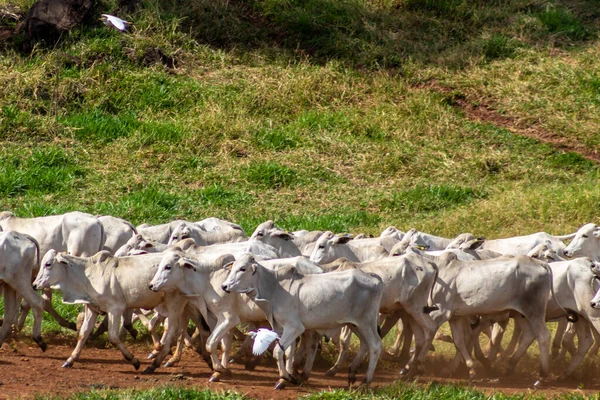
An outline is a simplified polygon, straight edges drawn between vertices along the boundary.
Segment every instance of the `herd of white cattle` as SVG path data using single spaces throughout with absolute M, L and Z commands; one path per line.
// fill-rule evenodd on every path
M 488 241 L 464 232 L 451 240 L 410 229 L 407 233 L 390 226 L 375 238 L 311 231 L 286 232 L 270 221 L 260 224 L 249 238 L 238 224 L 215 218 L 194 222 L 179 220 L 154 227 L 146 224 L 136 227 L 122 219 L 109 216 L 96 217 L 82 212 L 35 218 L 20 218 L 7 211 L 0 213 L 0 292 L 4 298 L 4 318 L 0 332 L 0 346 L 13 329 L 21 329 L 30 308 L 34 315 L 33 338 L 44 352 L 47 347 L 41 336 L 42 313 L 46 309 L 63 326 L 75 329 L 75 323 L 63 319 L 51 306 L 51 289 L 60 290 L 64 303 L 84 304 L 77 345 L 62 367 L 72 367 L 96 324 L 97 315 L 104 315 L 110 341 L 137 370 L 141 362 L 123 345 L 121 328 L 136 336 L 132 323 L 138 317 L 154 338 L 153 363 L 143 372 L 150 373 L 160 366 L 174 345 L 176 350 L 164 366 L 169 367 L 180 361 L 184 344 L 198 351 L 213 369 L 212 382 L 228 375 L 234 338 L 245 340 L 237 357 L 251 346 L 251 340 L 236 327 L 266 326 L 280 335 L 272 350 L 280 372 L 276 388 L 308 379 L 321 338 L 332 338 L 341 351 L 328 376 L 345 366 L 352 332 L 360 339 L 359 349 L 349 368 L 349 384 L 355 384 L 357 368 L 369 357 L 364 384 L 371 383 L 382 348 L 382 338 L 397 324 L 398 336 L 392 352 L 406 363 L 400 373 L 408 377 L 423 372 L 425 360 L 440 326 L 448 321 L 457 353 L 446 372 L 451 374 L 464 359 L 472 378 L 475 374 L 474 357 L 489 369 L 500 354 L 509 358 L 508 373 L 512 372 L 533 341 L 538 341 L 540 356 L 540 383 L 550 375 L 550 335 L 546 321 L 560 322 L 552 346 L 553 356 L 562 357 L 570 351 L 572 361 L 560 375 L 571 376 L 595 343 L 594 355 L 600 342 L 600 293 L 596 281 L 600 273 L 600 227 L 588 223 L 571 235 L 555 236 L 544 233 Z M 500 344 L 509 319 L 514 319 L 515 328 L 511 342 L 504 350 Z M 482 332 L 490 338 L 487 348 L 481 349 L 479 337 Z M 165 324 L 162 338 L 155 331 L 160 323 Z M 188 331 L 190 320 L 197 326 L 194 332 Z

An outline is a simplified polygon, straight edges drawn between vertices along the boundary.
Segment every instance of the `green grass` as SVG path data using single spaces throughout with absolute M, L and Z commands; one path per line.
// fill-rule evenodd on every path
M 147 390 L 120 390 L 94 389 L 86 393 L 79 393 L 66 397 L 42 396 L 36 396 L 36 399 L 44 400 L 49 399 L 90 400 L 111 400 L 115 399 L 138 400 L 169 400 L 173 399 L 188 400 L 238 400 L 247 399 L 248 397 L 229 391 L 211 391 L 207 389 L 200 390 L 179 388 L 166 386 L 165 387 Z

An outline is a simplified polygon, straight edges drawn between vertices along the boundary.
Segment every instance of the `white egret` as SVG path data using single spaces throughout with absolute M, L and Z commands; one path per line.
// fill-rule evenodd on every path
M 271 344 L 274 341 L 280 339 L 277 333 L 268 329 L 260 328 L 257 332 L 253 331 L 248 332 L 248 335 L 254 339 L 253 348 L 253 354 L 257 356 L 263 354 Z
M 128 24 L 132 24 L 129 22 L 112 15 L 106 14 L 101 14 L 101 16 L 100 20 L 102 20 L 106 26 L 111 26 L 117 29 L 123 33 L 126 29 Z

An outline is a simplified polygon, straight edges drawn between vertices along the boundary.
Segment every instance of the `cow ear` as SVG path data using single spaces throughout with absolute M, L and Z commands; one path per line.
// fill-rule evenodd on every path
M 459 249 L 464 250 L 474 250 L 478 248 L 484 243 L 484 239 L 480 238 L 479 238 L 477 239 L 476 239 L 465 242 L 459 246 Z
M 345 236 L 338 236 L 333 240 L 333 244 L 345 244 L 352 240 L 352 236 L 348 235 L 343 235 Z
M 67 253 L 58 253 L 55 258 L 57 262 L 64 264 L 69 265 L 69 263 L 67 259 L 63 256 Z
M 273 236 L 280 238 L 284 240 L 288 241 L 293 239 L 293 236 L 287 232 L 283 231 L 281 231 L 274 233 Z
M 185 258 L 182 258 L 180 261 L 180 265 L 184 268 L 194 270 L 192 271 L 197 271 L 196 265 L 194 265 L 193 261 Z
M 231 270 L 232 268 L 233 263 L 234 265 L 234 261 L 231 261 L 229 262 L 223 266 L 223 269 L 227 270 Z
M 108 258 L 112 256 L 110 252 L 105 250 L 104 250 L 98 253 L 98 262 L 103 262 L 107 260 Z
M 599 236 L 600 238 L 600 227 L 596 227 L 593 232 L 593 236 L 598 238 Z
M 251 266 L 252 271 L 252 275 L 256 274 L 258 267 L 256 263 L 252 263 Z

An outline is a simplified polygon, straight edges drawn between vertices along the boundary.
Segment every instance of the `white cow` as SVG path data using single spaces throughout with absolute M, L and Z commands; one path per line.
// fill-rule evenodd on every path
M 50 250 L 43 258 L 41 268 L 34 282 L 34 288 L 49 288 L 60 290 L 63 296 L 63 302 L 71 304 L 84 304 L 85 319 L 81 327 L 77 346 L 62 367 L 71 367 L 78 358 L 85 342 L 92 331 L 97 317 L 102 312 L 106 312 L 108 320 L 108 334 L 110 342 L 118 348 L 129 362 L 138 370 L 141 364 L 122 343 L 118 335 L 123 315 L 128 308 L 153 309 L 165 301 L 169 322 L 169 327 L 162 348 L 152 364 L 144 372 L 153 372 L 167 355 L 174 338 L 178 337 L 182 314 L 187 301 L 175 294 L 166 295 L 162 292 L 158 293 L 148 290 L 148 284 L 158 268 L 162 255 L 154 254 L 131 257 L 115 257 L 105 250 L 92 257 L 78 257 Z
M 44 301 L 32 288 L 31 283 L 32 275 L 36 274 L 39 267 L 39 246 L 36 240 L 30 236 L 22 233 L 12 231 L 0 232 L 0 285 L 4 292 L 4 320 L 0 333 L 0 346 L 11 332 L 11 328 L 17 317 L 19 295 L 34 309 L 33 339 L 44 352 L 47 347 L 41 337 L 41 329 Z
M 51 249 L 67 252 L 73 255 L 84 256 L 91 256 L 101 250 L 105 240 L 105 235 L 102 223 L 92 215 L 80 212 L 72 212 L 60 215 L 31 218 L 17 218 L 13 213 L 5 211 L 0 213 L 0 226 L 4 231 L 12 230 L 30 235 L 40 244 L 40 254 L 44 254 Z M 61 326 L 76 330 L 75 323 L 67 321 L 58 314 L 52 307 L 49 293 L 45 293 L 44 307 L 57 321 Z
M 200 246 L 206 246 L 216 244 L 242 242 L 249 240 L 243 231 L 235 229 L 224 231 L 217 230 L 207 232 L 194 224 L 184 223 L 182 222 L 173 229 L 168 244 L 172 245 L 184 239 L 191 238 Z
M 562 254 L 569 258 L 576 257 L 589 257 L 596 261 L 600 261 L 600 228 L 597 224 L 589 223 L 581 227 L 576 233 L 572 241 L 563 250 Z
M 113 254 L 130 239 L 131 236 L 136 234 L 137 232 L 134 226 L 129 222 L 123 219 L 106 215 L 108 216 L 99 216 L 98 220 L 102 223 L 106 237 L 104 244 L 103 249 L 109 251 Z
M 344 271 L 313 275 L 301 275 L 292 267 L 285 267 L 276 271 L 272 271 L 260 265 L 251 254 L 245 254 L 233 263 L 230 274 L 221 287 L 227 292 L 247 293 L 264 312 L 272 326 L 280 334 L 279 345 L 275 347 L 274 356 L 277 358 L 280 378 L 276 388 L 283 388 L 286 381 L 293 381 L 293 354 L 295 341 L 306 330 L 325 330 L 340 327 L 348 324 L 361 340 L 359 351 L 349 369 L 349 383 L 355 382 L 357 369 L 368 351 L 369 362 L 364 383 L 369 384 L 372 380 L 375 369 L 382 347 L 377 325 L 378 313 L 383 292 L 383 285 L 380 278 L 355 269 Z M 288 356 L 285 365 L 282 349 Z
M 216 244 L 208 246 L 198 246 L 193 239 L 189 238 L 181 241 L 172 246 L 173 248 L 178 249 L 190 254 L 208 256 L 216 258 L 224 254 L 231 254 L 236 258 L 240 255 L 247 252 L 251 253 L 261 260 L 277 259 L 281 256 L 277 253 L 276 249 L 269 245 L 259 241 L 251 240 L 243 242 Z
M 431 299 L 433 288 L 438 274 L 437 265 L 425 258 L 413 252 L 399 257 L 390 257 L 367 263 L 352 263 L 346 260 L 336 260 L 339 267 L 337 271 L 346 269 L 357 268 L 364 272 L 378 275 L 383 280 L 383 295 L 380 306 L 379 312 L 383 314 L 393 314 L 396 318 L 388 317 L 380 333 L 382 339 L 398 320 L 400 310 L 409 315 L 403 321 L 410 322 L 414 329 L 419 329 L 415 350 L 405 369 L 420 368 L 428 350 L 425 344 L 431 342 L 432 337 L 428 337 L 436 330 L 435 324 L 428 313 L 437 308 Z M 343 350 L 334 366 L 328 372 L 329 376 L 335 374 L 342 365 L 349 343 L 343 343 Z M 344 337 L 348 340 L 349 336 Z
M 165 251 L 169 246 L 169 245 L 163 243 L 157 242 L 144 238 L 143 235 L 138 233 L 131 236 L 128 241 L 121 246 L 114 254 L 115 256 L 120 257 L 130 255 L 139 254 L 140 252 L 151 253 L 156 253 Z
M 438 264 L 440 269 L 437 283 L 434 290 L 434 302 L 440 309 L 431 312 L 431 316 L 440 327 L 445 321 L 450 323 L 453 339 L 456 346 L 466 363 L 471 377 L 475 375 L 474 364 L 466 344 L 466 337 L 470 332 L 464 329 L 465 317 L 495 314 L 501 314 L 507 311 L 516 311 L 525 318 L 515 318 L 516 323 L 528 326 L 527 333 L 509 363 L 509 373 L 513 371 L 517 363 L 535 338 L 537 338 L 540 350 L 541 369 L 540 382 L 549 374 L 549 358 L 550 334 L 545 324 L 546 308 L 552 285 L 552 277 L 551 270 L 546 263 L 524 256 L 517 257 L 502 257 L 489 260 L 467 262 L 454 259 L 444 266 Z
M 412 245 L 417 246 L 421 246 L 429 250 L 442 250 L 446 248 L 454 239 L 446 238 L 433 235 L 423 232 L 419 231 L 414 228 L 412 228 L 405 233 L 399 243 L 401 243 L 404 248 L 408 248 Z
M 249 239 L 261 241 L 274 247 L 282 257 L 294 257 L 303 255 L 307 257 L 311 255 L 315 244 L 318 239 L 323 233 L 322 231 L 298 231 L 289 233 L 276 226 L 272 220 L 259 224 Z
M 236 230 L 241 231 L 241 233 L 245 235 L 243 228 L 239 225 L 232 222 L 214 217 L 210 217 L 194 223 L 194 224 L 202 229 L 207 232 L 216 231 L 224 231 Z
M 377 245 L 370 247 L 354 247 L 351 241 L 351 237 L 347 236 L 335 236 L 332 232 L 328 231 L 323 233 L 316 243 L 313 252 L 310 257 L 310 260 L 319 264 L 327 264 L 339 258 L 345 258 L 350 261 L 355 262 L 362 262 L 375 261 L 387 257 L 389 253 L 381 246 Z
M 213 382 L 219 381 L 223 374 L 228 375 L 229 354 L 231 346 L 231 338 L 230 331 L 242 321 L 247 322 L 259 323 L 266 320 L 265 314 L 256 304 L 243 294 L 227 294 L 221 287 L 229 272 L 228 270 L 203 266 L 204 257 L 191 255 L 177 250 L 171 249 L 162 254 L 160 265 L 150 283 L 149 288 L 155 291 L 177 292 L 188 298 L 191 304 L 198 308 L 205 318 L 214 327 L 206 343 L 206 349 L 210 354 L 214 372 L 210 379 Z M 217 346 L 222 341 L 224 347 L 221 361 L 217 356 Z M 231 255 L 220 256 L 218 264 L 222 264 L 228 256 L 233 260 Z M 216 317 L 216 322 L 210 320 Z
M 546 243 L 550 247 L 557 252 L 562 253 L 566 245 L 563 241 L 574 237 L 576 233 L 562 236 L 555 236 L 542 232 L 538 233 L 522 236 L 490 240 L 485 240 L 478 249 L 485 250 L 492 250 L 505 255 L 526 255 L 539 244 Z M 457 248 L 461 249 L 466 248 L 472 245 L 473 240 L 484 240 L 482 239 L 474 239 L 473 234 L 461 234 L 446 248 Z
M 184 223 L 189 224 L 193 224 L 193 222 L 182 220 L 175 220 L 168 223 L 156 225 L 142 224 L 136 227 L 137 232 L 142 235 L 146 239 L 155 242 L 166 244 L 168 243 L 170 238 L 173 231 L 179 224 Z

